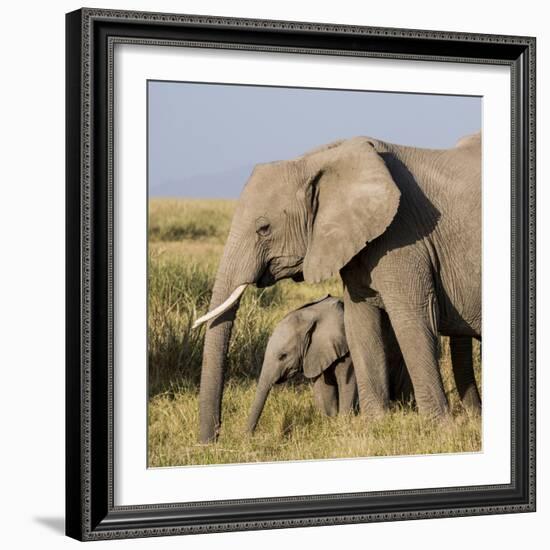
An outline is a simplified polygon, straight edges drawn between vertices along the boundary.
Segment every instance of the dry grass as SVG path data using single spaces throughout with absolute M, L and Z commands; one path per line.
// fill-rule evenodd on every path
M 360 416 L 329 418 L 320 415 L 314 407 L 310 385 L 300 382 L 278 386 L 271 394 L 255 435 L 247 438 L 244 427 L 253 396 L 266 342 L 275 324 L 289 311 L 326 293 L 342 295 L 341 282 L 335 279 L 319 285 L 296 284 L 290 281 L 283 281 L 268 289 L 249 288 L 244 295 L 234 329 L 228 357 L 227 385 L 224 393 L 222 433 L 217 444 L 205 446 L 198 444 L 198 389 L 204 329 L 191 331 L 192 321 L 207 310 L 214 276 L 234 207 L 233 201 L 155 199 L 150 201 L 149 292 L 149 466 L 165 466 L 286 460 L 477 451 L 481 450 L 481 419 L 463 411 L 452 380 L 447 339 L 442 339 L 441 366 L 447 393 L 453 412 L 453 420 L 445 424 L 436 424 L 420 416 L 408 406 L 397 406 L 384 419 L 373 421 Z M 475 342 L 475 363 L 477 376 L 481 371 L 479 349 Z
M 182 239 L 212 239 L 223 243 L 230 226 L 234 205 L 233 201 L 219 200 L 198 200 L 158 199 L 149 201 L 149 239 L 153 241 L 178 241 Z

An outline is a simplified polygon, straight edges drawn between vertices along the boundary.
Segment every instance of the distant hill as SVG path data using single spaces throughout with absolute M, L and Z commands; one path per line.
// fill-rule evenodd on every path
M 160 183 L 149 182 L 149 197 L 177 197 L 200 198 L 237 198 L 240 194 L 241 190 L 252 172 L 253 166 L 243 166 L 230 170 L 203 174 L 192 176 L 178 180 L 171 180 Z

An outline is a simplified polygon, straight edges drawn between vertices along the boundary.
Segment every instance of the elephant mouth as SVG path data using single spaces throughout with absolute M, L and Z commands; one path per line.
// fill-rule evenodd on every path
M 295 368 L 289 370 L 289 371 L 282 373 L 282 374 L 275 383 L 275 385 L 279 385 L 284 383 L 298 379 L 298 376 L 300 372 L 299 368 L 295 367 Z
M 280 256 L 272 259 L 268 262 L 266 267 L 256 284 L 260 288 L 264 288 L 273 285 L 279 280 L 287 278 L 291 278 L 296 282 L 302 282 L 304 281 L 302 269 L 303 258 L 296 256 Z
M 268 265 L 258 280 L 257 279 L 256 286 L 259 288 L 263 288 L 268 287 L 273 285 L 276 281 L 273 275 L 270 270 Z

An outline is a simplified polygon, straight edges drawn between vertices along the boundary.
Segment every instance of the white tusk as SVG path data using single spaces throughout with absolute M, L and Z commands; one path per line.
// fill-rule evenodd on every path
M 248 285 L 249 284 L 245 283 L 237 287 L 227 299 L 221 304 L 214 309 L 203 316 L 197 319 L 192 326 L 193 330 L 202 324 L 207 322 L 219 316 L 229 309 L 241 296 Z

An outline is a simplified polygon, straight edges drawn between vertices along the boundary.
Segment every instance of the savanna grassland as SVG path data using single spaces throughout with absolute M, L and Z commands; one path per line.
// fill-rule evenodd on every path
M 307 382 L 299 380 L 276 386 L 271 393 L 254 436 L 245 434 L 246 420 L 253 398 L 267 340 L 274 326 L 287 312 L 328 293 L 341 297 L 342 289 L 339 278 L 317 285 L 282 281 L 267 289 L 248 288 L 242 299 L 229 350 L 223 404 L 223 426 L 217 444 L 203 445 L 198 444 L 198 396 L 204 327 L 192 331 L 193 320 L 207 311 L 218 261 L 228 232 L 235 202 L 225 200 L 151 199 L 149 205 L 149 313 L 148 326 L 149 360 L 148 457 L 150 467 L 224 463 L 479 451 L 481 447 L 481 418 L 463 409 L 453 382 L 447 338 L 441 338 L 441 365 L 446 390 L 453 412 L 452 421 L 441 424 L 420 417 L 409 404 L 398 404 L 384 418 L 375 420 L 353 415 L 334 418 L 323 417 L 314 407 L 311 388 Z M 474 362 L 479 388 L 481 370 L 479 345 L 474 341 Z

